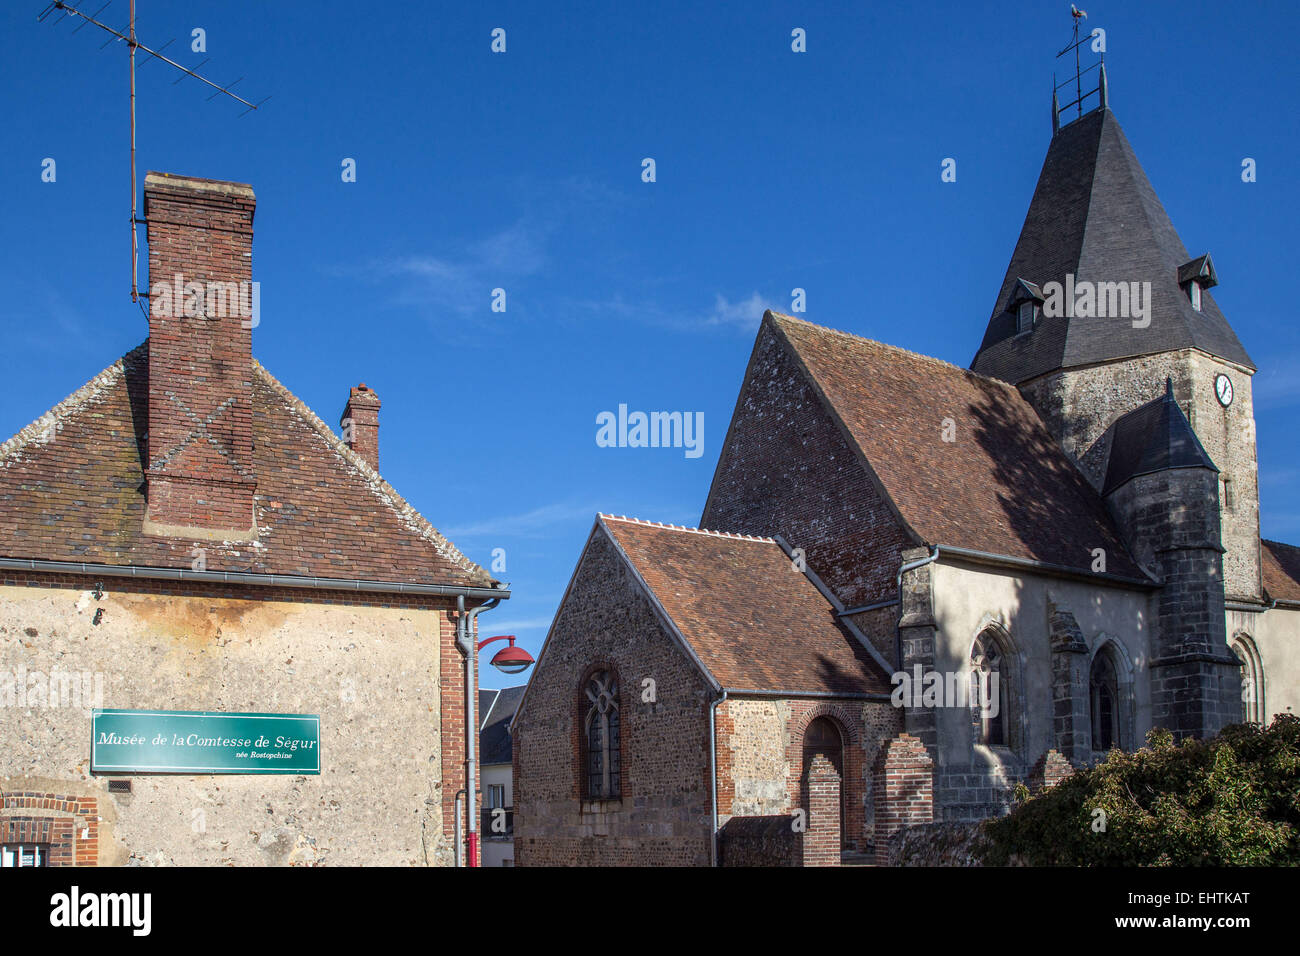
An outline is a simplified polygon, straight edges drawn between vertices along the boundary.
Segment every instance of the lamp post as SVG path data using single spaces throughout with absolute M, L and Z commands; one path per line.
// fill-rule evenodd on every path
M 478 842 L 478 796 L 476 750 L 478 731 L 475 712 L 477 681 L 474 675 L 478 653 L 490 644 L 501 641 L 509 641 L 508 646 L 501 649 L 491 659 L 490 664 L 505 673 L 511 674 L 520 673 L 533 664 L 534 660 L 526 650 L 515 645 L 516 635 L 499 635 L 476 642 L 475 653 L 469 658 L 470 678 L 467 682 L 467 738 L 468 769 L 466 790 L 467 796 L 467 849 L 468 867 L 479 867 Z

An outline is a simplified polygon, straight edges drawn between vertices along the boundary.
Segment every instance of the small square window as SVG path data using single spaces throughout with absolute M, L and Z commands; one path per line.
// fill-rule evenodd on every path
M 1025 300 L 1018 306 L 1017 315 L 1017 333 L 1029 332 L 1033 327 L 1037 315 L 1037 303 L 1031 300 Z

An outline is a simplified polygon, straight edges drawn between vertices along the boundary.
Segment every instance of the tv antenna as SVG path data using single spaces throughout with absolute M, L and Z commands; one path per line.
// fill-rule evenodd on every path
M 198 73 L 163 55 L 161 51 L 174 42 L 174 38 L 156 50 L 139 43 L 136 34 L 136 0 L 130 0 L 127 32 L 123 33 L 95 19 L 111 4 L 110 0 L 89 16 L 63 0 L 52 0 L 36 18 L 42 23 L 55 12 L 61 13 L 55 24 L 68 15 L 83 21 L 72 33 L 78 32 L 89 23 L 111 35 L 100 48 L 101 50 L 115 40 L 127 44 L 129 65 L 131 212 L 131 299 L 135 304 L 149 297 L 147 292 L 141 293 L 138 287 L 138 243 L 136 226 L 141 221 L 137 217 L 136 124 L 136 50 L 149 55 L 140 63 L 144 65 L 156 58 L 215 90 L 208 100 L 223 94 L 247 107 L 240 116 L 256 110 L 271 97 L 266 97 L 255 104 L 232 92 L 231 88 L 242 80 L 242 76 L 225 86 L 215 83 Z M 186 77 L 181 76 L 174 83 L 178 83 Z

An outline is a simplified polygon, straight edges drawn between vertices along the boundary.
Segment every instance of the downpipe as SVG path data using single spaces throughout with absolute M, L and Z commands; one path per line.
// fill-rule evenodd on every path
M 896 580 L 896 588 L 898 597 L 899 613 L 895 629 L 895 643 L 896 667 L 899 672 L 904 671 L 904 665 L 901 638 L 901 624 L 903 608 L 902 580 L 905 573 L 935 562 L 940 554 L 940 547 L 936 545 L 931 554 L 926 557 L 902 564 L 898 572 Z
M 727 700 L 727 690 L 723 687 L 721 695 L 710 704 L 709 715 L 710 758 L 712 783 L 711 794 L 711 867 L 718 867 L 718 785 L 716 722 L 716 708 Z
M 477 666 L 477 648 L 475 623 L 478 615 L 499 605 L 501 597 L 493 597 L 483 604 L 465 611 L 464 596 L 460 595 L 457 600 L 458 647 L 467 657 L 465 690 L 466 706 L 466 809 L 465 813 L 467 866 L 476 869 L 479 865 L 477 796 L 478 792 L 476 747 L 478 733 L 476 716 Z

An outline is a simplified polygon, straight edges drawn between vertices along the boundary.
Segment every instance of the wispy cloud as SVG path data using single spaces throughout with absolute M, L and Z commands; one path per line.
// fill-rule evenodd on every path
M 1300 362 L 1300 353 L 1285 353 L 1266 360 L 1252 380 L 1251 388 L 1255 409 L 1268 411 L 1300 404 L 1300 382 L 1297 381 L 1294 370 Z
M 494 633 L 512 633 L 518 631 L 537 629 L 548 629 L 553 619 L 552 615 L 528 618 L 510 619 L 499 621 L 493 620 L 489 622 Z
M 450 314 L 462 319 L 471 316 L 490 319 L 491 290 L 504 287 L 508 294 L 519 281 L 541 274 L 556 264 L 549 251 L 554 235 L 608 220 L 625 201 L 621 194 L 598 182 L 578 177 L 542 182 L 523 177 L 509 188 L 523 208 L 516 222 L 496 232 L 469 239 L 461 239 L 455 250 L 416 251 L 371 262 L 357 272 L 366 278 L 391 286 L 390 304 L 416 309 L 433 317 Z M 508 300 L 508 308 L 514 312 L 517 302 Z
M 394 284 L 393 304 L 452 312 L 463 317 L 473 313 L 489 315 L 491 289 L 508 286 L 512 281 L 538 274 L 547 262 L 545 247 L 548 228 L 520 220 L 506 229 L 468 244 L 463 254 L 453 257 L 430 255 L 410 255 L 374 263 L 369 274 Z
M 775 307 L 770 300 L 755 291 L 746 299 L 733 303 L 721 294 L 716 294 L 713 310 L 703 322 L 708 326 L 728 326 L 747 331 L 756 330 L 764 312 Z
M 765 311 L 778 308 L 772 300 L 756 291 L 734 303 L 721 293 L 715 293 L 712 307 L 693 310 L 666 307 L 651 299 L 631 301 L 622 293 L 601 300 L 579 300 L 569 304 L 573 308 L 600 318 L 628 321 L 685 331 L 724 328 L 751 333 L 756 330 Z
M 484 537 L 539 537 L 547 529 L 561 523 L 575 521 L 582 518 L 593 522 L 599 508 L 590 504 L 575 504 L 571 502 L 545 505 L 520 514 L 490 518 L 476 523 L 455 527 L 440 529 L 444 535 L 450 539 Z

